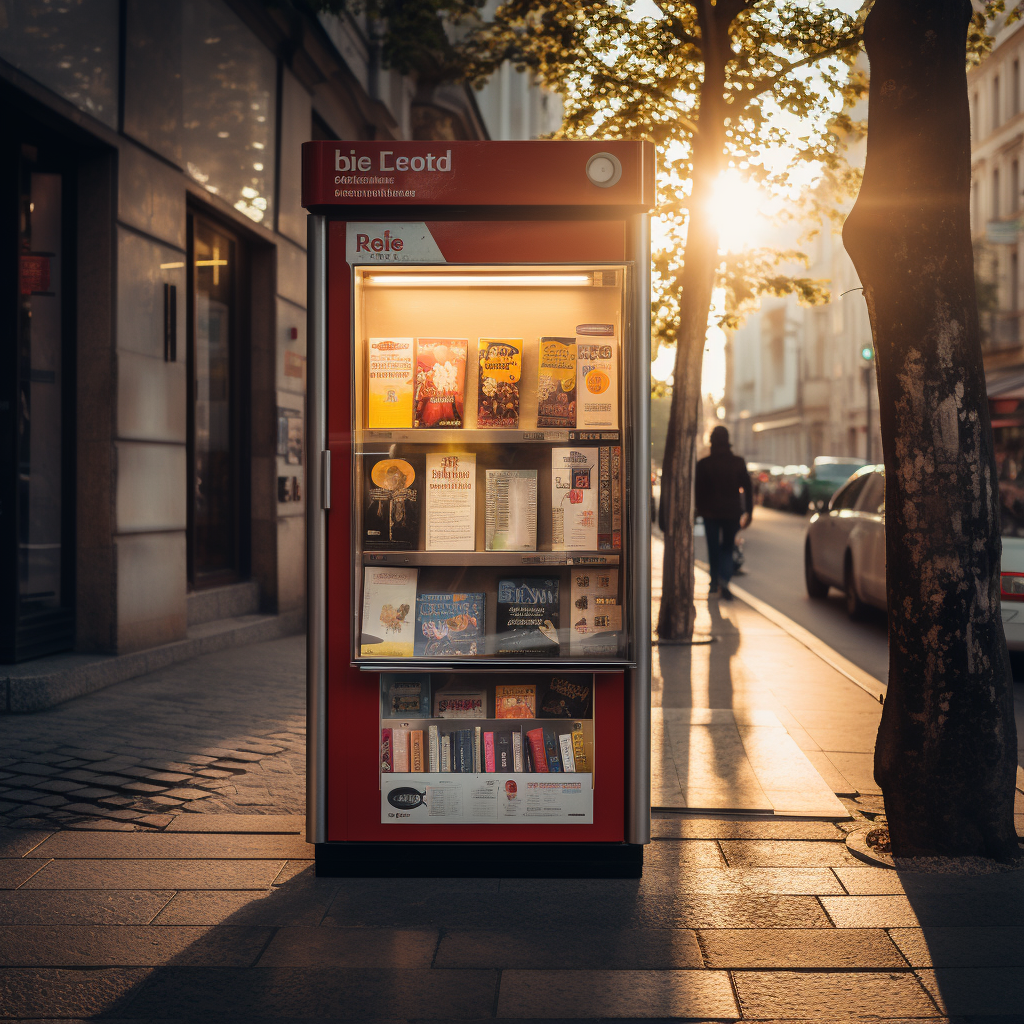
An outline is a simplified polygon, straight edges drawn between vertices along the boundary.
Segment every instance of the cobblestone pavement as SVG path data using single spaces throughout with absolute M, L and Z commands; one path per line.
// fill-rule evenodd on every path
M 174 813 L 199 811 L 238 814 L 302 814 L 304 809 L 305 734 L 304 637 L 298 636 L 205 656 L 104 689 L 40 713 L 0 716 L 0 826 L 27 828 L 150 829 L 166 827 Z

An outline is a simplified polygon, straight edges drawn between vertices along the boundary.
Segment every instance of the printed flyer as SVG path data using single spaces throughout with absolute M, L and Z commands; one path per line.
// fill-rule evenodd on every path
M 426 455 L 426 551 L 471 551 L 475 549 L 476 488 L 476 455 L 471 453 L 445 452 Z

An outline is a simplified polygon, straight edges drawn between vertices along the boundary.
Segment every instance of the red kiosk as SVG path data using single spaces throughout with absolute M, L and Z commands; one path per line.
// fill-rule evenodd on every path
M 318 875 L 639 876 L 650 820 L 650 575 L 649 518 L 650 209 L 654 200 L 654 148 L 647 142 L 310 142 L 303 146 L 303 204 L 310 212 L 307 459 L 308 641 L 308 837 L 315 844 Z

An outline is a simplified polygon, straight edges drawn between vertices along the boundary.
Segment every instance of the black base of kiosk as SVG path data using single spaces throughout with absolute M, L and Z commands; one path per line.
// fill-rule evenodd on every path
M 556 844 L 540 843 L 375 843 L 346 842 L 315 844 L 315 864 L 317 877 L 407 877 L 548 878 L 641 878 L 643 865 L 643 846 L 623 843 Z

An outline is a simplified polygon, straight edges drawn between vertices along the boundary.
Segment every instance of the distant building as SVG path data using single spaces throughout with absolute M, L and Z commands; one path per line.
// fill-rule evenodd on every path
M 71 650 L 122 655 L 185 641 L 198 651 L 302 627 L 304 612 L 306 215 L 300 204 L 300 146 L 309 139 L 477 139 L 527 136 L 553 127 L 558 103 L 509 70 L 481 94 L 465 86 L 426 86 L 381 66 L 378 49 L 358 17 L 301 17 L 293 8 L 251 0 L 20 0 L 0 5 L 0 103 L 5 123 L 0 177 L 2 264 L 0 379 L 0 663 Z

